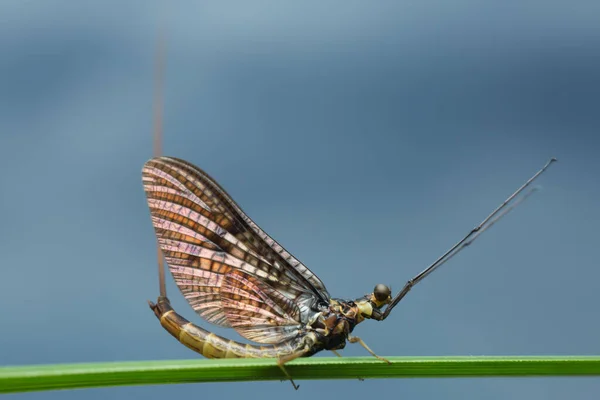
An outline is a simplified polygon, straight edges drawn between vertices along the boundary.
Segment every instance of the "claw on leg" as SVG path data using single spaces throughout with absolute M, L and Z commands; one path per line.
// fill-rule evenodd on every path
M 342 355 L 335 350 L 329 350 L 333 353 L 338 357 L 342 358 Z M 360 381 L 364 381 L 364 378 L 360 377 L 358 377 L 356 378 Z
M 284 366 L 284 364 L 297 358 L 300 357 L 308 351 L 310 350 L 308 346 L 303 349 L 294 353 L 278 357 L 277 363 L 279 367 L 292 384 L 295 390 L 298 390 L 299 386 L 300 385 L 296 385 L 291 376 L 287 371 Z
M 373 356 L 380 360 L 385 362 L 389 364 L 391 364 L 391 362 L 385 358 L 381 357 L 376 354 L 365 344 L 363 340 L 358 337 L 352 336 L 348 336 L 348 341 L 351 343 L 358 343 L 363 347 Z

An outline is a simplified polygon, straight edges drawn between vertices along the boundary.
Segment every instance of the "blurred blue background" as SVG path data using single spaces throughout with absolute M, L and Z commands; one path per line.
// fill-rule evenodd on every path
M 381 355 L 597 355 L 600 351 L 598 240 L 600 92 L 600 3 L 596 1 L 380 1 L 249 1 L 213 2 L 85 1 L 3 0 L 0 4 L 0 249 L 2 268 L 0 274 L 0 365 L 199 358 L 164 332 L 145 303 L 157 295 L 155 240 L 141 183 L 141 165 L 151 156 L 153 63 L 157 26 L 162 19 L 169 26 L 164 153 L 189 160 L 214 176 L 255 221 L 320 276 L 334 296 L 355 298 L 382 281 L 396 290 L 474 226 L 553 155 L 560 159 L 540 180 L 541 190 L 464 252 L 416 287 L 385 323 L 367 322 L 355 331 Z M 374 396 L 433 399 L 590 399 L 600 390 L 599 378 L 386 380 L 302 382 L 298 393 L 286 382 L 213 384 L 101 389 L 5 396 L 16 399 L 162 399 L 175 396 L 241 398 L 252 392 L 264 399 L 337 396 L 350 399 Z M 185 302 L 169 278 L 169 292 L 176 310 L 206 327 Z M 368 355 L 358 346 L 348 345 L 344 355 Z

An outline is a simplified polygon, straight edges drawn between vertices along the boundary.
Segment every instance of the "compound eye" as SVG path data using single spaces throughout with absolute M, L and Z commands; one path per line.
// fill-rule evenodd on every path
M 391 293 L 391 289 L 387 286 L 383 284 L 379 284 L 375 286 L 373 293 L 375 298 L 378 302 L 382 302 L 386 300 L 390 297 Z

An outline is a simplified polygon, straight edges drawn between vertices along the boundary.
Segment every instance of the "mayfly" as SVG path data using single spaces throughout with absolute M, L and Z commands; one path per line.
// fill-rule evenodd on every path
M 385 362 L 390 362 L 376 355 L 359 337 L 352 335 L 354 327 L 366 319 L 385 320 L 394 308 L 414 286 L 460 251 L 532 193 L 534 189 L 523 191 L 557 159 L 552 159 L 470 232 L 424 270 L 406 283 L 400 292 L 393 297 L 389 286 L 382 284 L 375 285 L 372 293 L 354 300 L 332 298 L 323 282 L 309 269 L 260 228 L 239 206 L 214 179 L 196 166 L 177 158 L 155 157 L 143 166 L 143 183 L 158 243 L 178 287 L 195 312 L 212 324 L 235 329 L 241 336 L 258 344 L 244 344 L 218 336 L 188 321 L 174 311 L 163 291 L 156 304 L 150 302 L 150 306 L 164 328 L 183 344 L 208 358 L 276 358 L 279 365 L 296 390 L 296 385 L 284 367 L 285 363 L 299 357 L 309 357 L 323 350 L 337 351 L 344 348 L 347 342 L 360 344 L 372 355 Z
M 177 158 L 161 157 L 163 83 L 165 44 L 164 35 L 159 33 L 156 62 L 154 120 L 154 157 L 143 166 L 143 182 L 159 247 L 158 254 L 160 296 L 156 304 L 148 303 L 166 330 L 183 344 L 208 358 L 274 358 L 294 388 L 298 388 L 284 367 L 285 363 L 299 357 L 309 357 L 323 350 L 330 350 L 339 356 L 336 350 L 343 349 L 347 342 L 360 344 L 372 355 L 385 362 L 389 361 L 376 355 L 359 337 L 351 335 L 356 325 L 367 319 L 383 321 L 414 286 L 472 242 L 481 234 L 534 192 L 534 188 L 518 196 L 557 159 L 552 159 L 478 225 L 428 267 L 406 283 L 400 292 L 393 297 L 389 286 L 382 284 L 375 285 L 372 293 L 354 300 L 332 298 L 322 281 L 311 271 L 254 223 L 215 180 L 196 166 Z M 218 326 L 234 328 L 240 335 L 258 344 L 244 344 L 218 336 L 188 321 L 172 309 L 165 290 L 163 255 L 178 287 L 192 308 L 205 320 Z

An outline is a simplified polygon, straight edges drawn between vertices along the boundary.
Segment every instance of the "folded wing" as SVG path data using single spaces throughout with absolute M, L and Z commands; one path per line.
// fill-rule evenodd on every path
M 221 289 L 221 297 L 223 305 L 223 309 L 230 326 L 247 339 L 262 343 L 277 343 L 297 336 L 301 328 L 300 311 L 296 304 L 280 293 L 252 276 L 241 271 L 235 271 L 225 276 Z
M 228 297 L 238 276 L 242 276 L 277 306 L 273 310 L 275 316 L 283 317 L 274 310 L 287 310 L 291 312 L 290 303 L 297 306 L 299 314 L 297 322 L 303 322 L 310 314 L 310 306 L 315 303 L 328 304 L 330 296 L 321 280 L 276 242 L 254 223 L 219 185 L 200 169 L 182 160 L 166 157 L 150 159 L 143 167 L 143 182 L 157 239 L 177 285 L 194 310 L 207 321 L 221 326 L 232 327 L 232 320 L 238 321 L 236 328 L 255 338 L 272 341 L 274 335 L 261 335 L 258 331 L 272 329 L 263 319 L 260 325 L 240 324 L 240 315 L 235 314 L 232 300 Z M 226 312 L 224 299 L 229 304 Z

